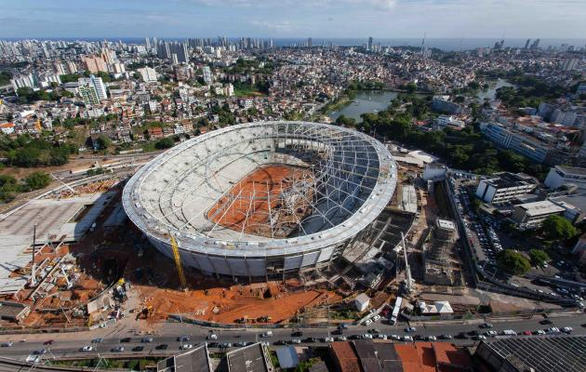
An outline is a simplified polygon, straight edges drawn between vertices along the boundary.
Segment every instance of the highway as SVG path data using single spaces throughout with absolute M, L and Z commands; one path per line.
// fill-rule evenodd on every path
M 31 353 L 45 349 L 44 358 L 70 359 L 95 358 L 99 354 L 103 357 L 149 356 L 160 356 L 180 353 L 180 345 L 187 343 L 195 345 L 205 341 L 212 343 L 230 343 L 234 347 L 241 346 L 243 342 L 266 341 L 276 345 L 281 341 L 289 341 L 294 338 L 301 339 L 304 344 L 324 345 L 323 338 L 330 334 L 334 337 L 340 337 L 335 332 L 335 328 L 303 328 L 300 336 L 291 335 L 298 329 L 272 329 L 273 335 L 269 337 L 261 337 L 268 329 L 213 329 L 187 324 L 165 323 L 157 334 L 149 336 L 140 334 L 132 330 L 100 329 L 89 332 L 53 334 L 18 335 L 0 335 L 0 343 L 12 341 L 13 346 L 0 348 L 0 356 L 24 361 Z M 416 332 L 406 333 L 405 328 L 409 325 L 402 322 L 394 326 L 379 323 L 369 326 L 351 326 L 342 334 L 349 338 L 353 335 L 361 335 L 374 328 L 387 335 L 433 336 L 448 335 L 456 336 L 459 332 L 486 331 L 479 328 L 480 321 L 475 321 L 474 324 L 423 324 L 415 323 L 410 325 L 417 328 Z M 575 314 L 570 316 L 551 318 L 552 324 L 539 324 L 543 317 L 536 317 L 532 319 L 497 322 L 493 322 L 495 332 L 510 329 L 519 333 L 552 327 L 562 328 L 567 326 L 575 328 L 572 334 L 586 335 L 586 314 Z M 462 345 L 470 345 L 475 342 L 469 334 L 467 339 L 452 339 L 447 341 Z M 81 348 L 88 345 L 95 346 L 95 351 L 83 352 Z M 153 341 L 149 343 L 140 342 L 142 337 L 153 337 Z M 124 346 L 124 352 L 113 352 L 112 349 L 118 346 Z M 217 335 L 217 340 L 206 339 L 212 331 Z M 188 335 L 190 341 L 180 342 L 177 338 Z M 92 339 L 102 337 L 103 341 L 99 343 L 92 343 Z M 53 340 L 52 345 L 44 345 L 48 340 Z M 161 349 L 161 345 L 167 345 L 167 349 Z M 542 337 L 540 336 L 517 336 L 521 337 Z M 213 349 L 221 346 L 212 344 Z M 141 351 L 135 348 L 142 345 Z M 313 337 L 317 340 L 307 340 Z

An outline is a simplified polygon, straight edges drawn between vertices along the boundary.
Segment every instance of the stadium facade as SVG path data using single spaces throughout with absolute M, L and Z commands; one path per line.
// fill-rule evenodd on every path
M 385 146 L 370 136 L 350 129 L 318 123 L 277 121 L 242 124 L 213 131 L 181 143 L 157 157 L 143 167 L 127 182 L 123 194 L 123 206 L 130 219 L 162 253 L 172 258 L 170 233 L 177 239 L 183 263 L 209 274 L 250 277 L 275 277 L 326 264 L 338 257 L 357 235 L 373 222 L 393 197 L 397 180 L 396 164 Z

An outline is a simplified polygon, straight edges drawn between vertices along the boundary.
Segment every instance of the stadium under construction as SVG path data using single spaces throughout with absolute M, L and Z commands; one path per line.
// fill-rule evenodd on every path
M 397 166 L 392 156 L 384 145 L 370 136 L 351 129 L 318 123 L 277 121 L 243 124 L 216 130 L 186 141 L 163 153 L 141 168 L 126 184 L 122 199 L 124 208 L 129 218 L 163 254 L 172 257 L 171 240 L 177 241 L 182 262 L 205 273 L 251 278 L 256 277 L 272 278 L 326 265 L 341 255 L 366 231 L 373 229 L 377 220 L 393 196 L 397 183 Z

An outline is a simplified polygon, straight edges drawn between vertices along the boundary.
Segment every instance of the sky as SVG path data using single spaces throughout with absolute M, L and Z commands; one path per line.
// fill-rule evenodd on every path
M 370 36 L 377 38 L 421 38 L 424 33 L 430 38 L 552 38 L 584 39 L 586 33 L 586 0 L 91 0 L 0 0 L 0 38 L 119 37 L 214 37 L 218 36 L 237 37 L 242 36 L 284 38 L 308 37 L 321 38 L 362 38 Z

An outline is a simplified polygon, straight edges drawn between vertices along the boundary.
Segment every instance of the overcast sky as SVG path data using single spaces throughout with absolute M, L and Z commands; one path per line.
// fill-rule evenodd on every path
M 91 0 L 0 0 L 0 38 L 29 37 L 184 37 L 242 36 L 283 38 L 292 37 L 338 38 L 368 37 L 383 38 L 420 38 L 425 32 L 429 38 L 501 38 L 580 38 L 586 38 L 586 0 Z

